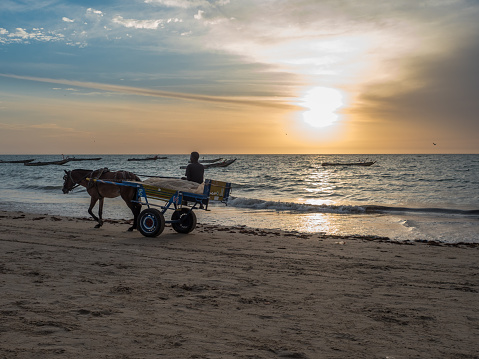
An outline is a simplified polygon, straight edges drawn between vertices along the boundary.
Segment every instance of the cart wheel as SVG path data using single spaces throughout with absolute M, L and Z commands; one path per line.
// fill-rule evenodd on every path
M 183 208 L 179 210 L 175 210 L 172 216 L 172 220 L 180 220 L 180 222 L 172 223 L 172 226 L 175 231 L 179 233 L 189 233 L 195 229 L 197 222 L 196 214 L 192 211 L 186 208 Z
M 144 236 L 149 237 L 155 237 L 161 234 L 165 227 L 165 221 L 164 217 L 162 213 L 156 209 L 149 208 L 141 212 L 138 218 L 138 229 L 140 233 Z

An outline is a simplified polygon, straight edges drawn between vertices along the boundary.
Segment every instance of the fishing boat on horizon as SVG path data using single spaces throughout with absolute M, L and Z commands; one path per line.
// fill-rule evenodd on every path
M 320 165 L 323 166 L 370 166 L 377 162 L 375 161 L 361 161 L 359 162 L 343 163 L 339 162 L 335 163 L 336 162 L 324 162 Z
M 155 157 L 138 158 L 131 158 L 127 160 L 129 161 L 145 161 L 152 160 L 163 159 L 167 159 L 167 157 L 153 156 Z
M 70 158 L 67 158 L 71 161 L 96 161 L 101 160 L 101 157 L 89 158 L 79 158 L 74 157 Z
M 25 162 L 24 165 L 27 166 L 36 166 L 55 165 L 61 165 L 66 164 L 66 163 L 71 161 L 71 158 L 67 158 L 60 160 L 56 161 L 38 162 Z
M 33 159 L 28 159 L 26 160 L 0 160 L 0 163 L 25 163 L 32 162 L 35 160 Z

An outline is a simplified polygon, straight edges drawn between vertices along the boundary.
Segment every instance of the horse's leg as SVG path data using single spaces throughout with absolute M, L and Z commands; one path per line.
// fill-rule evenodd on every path
M 132 231 L 137 228 L 137 220 L 141 210 L 141 204 L 133 202 L 131 201 L 136 198 L 136 189 L 128 191 L 125 191 L 121 193 L 122 198 L 130 209 L 131 210 L 134 217 L 133 221 L 133 225 L 128 229 L 128 231 Z
M 104 197 L 100 197 L 99 200 L 99 208 L 98 215 L 99 215 L 98 224 L 94 227 L 96 228 L 100 228 L 103 224 L 102 215 L 103 209 Z
M 131 203 L 135 205 L 134 206 L 132 210 L 134 217 L 134 221 L 133 226 L 128 230 L 130 231 L 134 231 L 132 230 L 137 229 L 137 222 L 139 214 L 140 214 L 142 205 L 138 203 Z
M 100 222 L 99 218 L 95 216 L 92 210 L 94 207 L 99 197 L 91 196 L 91 200 L 89 210 L 88 208 L 88 213 L 90 214 L 93 219 L 99 223 L 101 223 Z M 97 226 L 94 228 L 98 228 L 98 224 Z

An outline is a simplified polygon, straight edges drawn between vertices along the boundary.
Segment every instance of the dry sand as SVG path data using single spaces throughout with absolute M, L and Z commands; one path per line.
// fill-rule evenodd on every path
M 138 232 L 125 232 L 129 224 L 111 221 L 98 230 L 90 220 L 0 211 L 0 358 L 462 358 L 479 358 L 479 280 L 478 248 L 464 245 L 448 246 L 425 243 L 396 244 L 379 239 L 330 237 L 201 225 L 189 235 L 177 234 L 168 227 L 162 235 L 154 239 L 142 237 Z

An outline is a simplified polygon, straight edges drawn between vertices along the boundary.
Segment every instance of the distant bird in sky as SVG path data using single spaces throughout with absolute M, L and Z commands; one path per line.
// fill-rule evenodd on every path
M 434 146 L 436 146 L 436 143 L 433 143 Z

